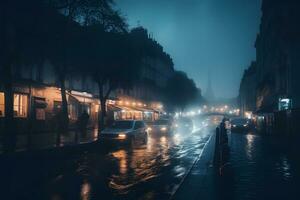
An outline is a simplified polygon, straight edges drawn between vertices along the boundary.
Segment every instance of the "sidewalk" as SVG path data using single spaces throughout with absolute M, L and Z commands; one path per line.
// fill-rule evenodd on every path
M 86 135 L 83 136 L 82 134 L 75 131 L 69 131 L 68 133 L 62 134 L 61 135 L 61 142 L 59 146 L 56 145 L 56 141 L 57 133 L 40 133 L 32 134 L 31 139 L 31 149 L 34 150 L 38 150 L 51 149 L 59 147 L 72 146 L 76 145 L 89 143 L 93 142 L 97 140 L 97 135 L 98 129 L 91 129 L 87 131 Z M 17 135 L 17 139 L 16 152 L 24 152 L 28 150 L 28 136 L 26 135 Z M 0 156 L 3 152 L 3 147 L 1 142 L 0 147 Z M 78 138 L 76 142 L 76 133 Z
M 216 185 L 214 177 L 215 177 L 215 171 L 212 165 L 213 163 L 214 152 L 215 142 L 215 133 L 214 133 L 205 147 L 200 158 L 199 159 L 192 168 L 190 172 L 179 187 L 179 188 L 171 199 L 177 200 L 181 200 L 208 199 L 206 200 L 216 199 L 215 195 Z

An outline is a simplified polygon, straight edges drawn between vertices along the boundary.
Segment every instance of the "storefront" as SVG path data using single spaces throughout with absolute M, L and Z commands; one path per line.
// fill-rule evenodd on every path
M 90 125 L 95 126 L 97 123 L 98 119 L 99 105 L 100 103 L 98 99 L 93 98 L 92 94 L 91 94 L 84 92 L 71 91 L 71 92 L 68 96 L 69 117 L 72 121 L 76 122 L 81 115 L 85 112 L 89 115 L 90 119 Z
M 113 119 L 116 120 L 136 120 L 153 121 L 158 119 L 159 118 L 159 114 L 158 112 L 151 109 L 141 108 L 136 108 L 125 106 L 110 105 L 109 104 L 108 109 L 110 112 L 113 112 Z
M 62 101 L 60 88 L 56 87 L 33 83 L 24 83 L 13 86 L 13 112 L 16 123 L 16 129 L 23 133 L 30 126 L 35 132 L 55 131 L 60 119 L 62 110 Z M 110 121 L 115 120 L 136 120 L 153 121 L 157 120 L 162 112 L 159 108 L 161 108 L 158 103 L 146 103 L 132 99 L 126 98 L 128 99 L 119 100 L 121 99 L 108 100 L 107 105 L 107 112 L 108 116 L 106 120 Z M 80 117 L 85 111 L 89 116 L 89 127 L 97 127 L 99 114 L 100 101 L 91 94 L 86 92 L 81 92 L 71 90 L 73 91 L 66 91 L 68 107 L 68 115 L 70 123 L 70 128 L 75 128 Z M 5 93 L 0 90 L 0 120 L 3 127 L 3 120 L 5 116 Z M 33 122 L 33 124 L 28 124 Z
M 58 117 L 62 110 L 62 104 L 60 88 L 45 85 L 31 84 L 28 87 L 24 82 L 24 85 L 15 85 L 13 88 L 13 112 L 16 130 L 21 133 L 28 129 L 30 123 L 34 123 L 30 125 L 33 131 L 42 132 L 54 131 L 57 124 Z M 70 128 L 74 128 L 80 116 L 84 111 L 88 113 L 90 117 L 89 127 L 96 127 L 98 121 L 99 101 L 90 94 L 85 92 L 71 91 L 66 91 L 68 106 L 68 113 L 70 121 Z M 0 120 L 3 121 L 5 114 L 5 93 L 0 90 Z M 31 118 L 31 122 L 27 120 Z

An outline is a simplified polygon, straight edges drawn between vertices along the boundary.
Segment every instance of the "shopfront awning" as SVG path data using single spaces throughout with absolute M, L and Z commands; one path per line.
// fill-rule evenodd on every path
M 131 111 L 127 109 L 120 106 L 112 105 L 108 105 L 108 110 L 115 111 L 115 112 L 119 112 L 124 110 L 127 111 Z
M 142 107 L 133 107 L 135 108 L 131 107 L 122 106 L 122 108 L 125 108 L 129 110 L 142 112 L 146 113 L 147 112 L 151 113 L 149 112 L 158 113 L 160 112 L 153 109 Z
M 114 111 L 122 111 L 131 112 L 129 111 L 134 112 L 153 113 L 157 113 L 161 112 L 153 109 L 141 107 L 133 107 L 117 105 L 108 105 L 108 109 Z
M 160 111 L 150 108 L 139 108 L 137 109 L 141 109 L 145 112 L 148 112 L 159 113 Z
M 94 99 L 89 97 L 84 97 L 76 95 L 69 95 L 69 99 L 72 101 L 73 100 L 74 102 L 75 98 L 79 103 L 93 103 L 94 101 Z

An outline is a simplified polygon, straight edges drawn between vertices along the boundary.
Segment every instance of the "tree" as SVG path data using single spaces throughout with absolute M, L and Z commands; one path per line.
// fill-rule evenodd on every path
M 181 110 L 182 112 L 189 104 L 193 103 L 201 96 L 200 91 L 196 86 L 193 80 L 189 78 L 188 77 L 185 73 L 180 71 L 176 71 L 172 77 L 168 80 L 167 85 L 165 89 L 166 99 L 166 103 L 172 105 L 176 108 Z
M 106 103 L 112 91 L 118 88 L 124 88 L 124 89 L 132 87 L 134 81 L 138 79 L 139 69 L 139 57 L 136 56 L 136 52 L 130 36 L 128 33 L 108 33 L 104 31 L 102 26 L 96 25 L 88 29 L 86 38 L 88 38 L 86 45 L 89 47 L 85 49 L 84 62 L 88 69 L 89 74 L 98 85 L 101 112 L 99 112 L 99 125 L 100 129 L 103 129 L 105 125 L 106 109 Z
M 68 106 L 66 88 L 66 81 L 70 75 L 74 70 L 74 64 L 76 60 L 75 53 L 79 36 L 82 29 L 79 25 L 74 22 L 69 22 L 68 29 L 68 35 L 66 36 L 65 30 L 64 30 L 67 18 L 61 18 L 60 19 L 58 15 L 58 20 L 53 20 L 54 25 L 51 28 L 51 32 L 53 37 L 49 39 L 51 42 L 48 47 L 47 54 L 50 61 L 54 68 L 55 73 L 57 78 L 58 84 L 61 90 L 62 108 L 60 115 L 61 117 L 61 131 L 65 132 L 68 128 L 69 121 L 68 112 Z
M 111 31 L 115 28 L 121 26 L 116 26 L 117 23 L 122 24 L 123 22 L 116 11 L 113 10 L 111 6 L 112 6 L 113 0 L 45 0 L 46 4 L 51 6 L 55 10 L 61 14 L 66 17 L 64 19 L 58 20 L 61 24 L 59 29 L 58 29 L 56 41 L 52 44 L 56 44 L 53 49 L 52 62 L 54 66 L 59 82 L 61 90 L 62 106 L 62 113 L 63 130 L 67 129 L 69 123 L 68 112 L 68 106 L 66 92 L 65 82 L 67 78 L 67 75 L 71 73 L 74 68 L 71 63 L 75 60 L 73 54 L 74 56 L 74 46 L 79 41 L 73 40 L 76 38 L 76 34 L 77 33 L 83 30 L 78 30 L 78 26 L 85 27 L 94 23 L 102 24 L 106 29 Z
M 134 63 L 137 59 L 133 54 L 132 46 L 130 43 L 131 41 L 127 31 L 127 25 L 124 18 L 121 15 L 119 11 L 112 9 L 111 5 L 114 1 L 91 1 L 91 4 L 84 6 L 81 12 L 80 22 L 86 26 L 88 35 L 87 38 L 91 39 L 85 44 L 88 44 L 86 58 L 84 63 L 88 65 L 90 74 L 98 85 L 100 105 L 101 112 L 99 112 L 99 125 L 100 129 L 104 129 L 104 123 L 106 115 L 106 102 L 111 92 L 120 86 L 123 88 L 130 87 L 132 81 L 137 71 Z

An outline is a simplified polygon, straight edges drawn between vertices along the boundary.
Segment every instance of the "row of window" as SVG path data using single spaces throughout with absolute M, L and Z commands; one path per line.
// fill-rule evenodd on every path
M 23 94 L 16 94 L 15 92 L 14 97 L 14 102 L 13 106 L 14 112 L 14 117 L 24 118 L 27 117 L 28 109 L 28 100 L 27 95 Z M 5 97 L 3 92 L 0 92 L 0 117 L 4 117 L 5 115 Z
M 14 102 L 13 106 L 14 110 L 14 117 L 19 118 L 26 118 L 28 114 L 28 95 L 15 93 L 14 96 Z M 84 110 L 90 115 L 91 109 L 89 104 L 85 104 L 81 105 L 81 109 L 79 110 L 79 108 L 74 105 L 70 104 L 69 105 L 69 115 L 70 119 L 75 120 L 77 120 L 79 112 Z M 0 92 L 0 117 L 4 117 L 5 115 L 5 97 L 3 92 Z M 35 111 L 35 118 L 38 120 L 45 120 L 45 109 L 43 108 L 36 108 Z M 57 101 L 54 101 L 54 107 L 53 109 L 54 113 L 58 113 L 61 109 L 61 102 Z

